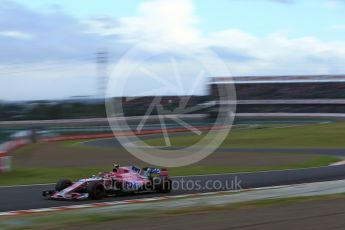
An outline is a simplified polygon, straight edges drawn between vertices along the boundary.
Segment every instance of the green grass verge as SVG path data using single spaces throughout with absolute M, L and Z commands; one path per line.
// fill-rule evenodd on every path
M 345 148 L 345 143 L 344 139 L 345 133 L 345 123 L 322 124 L 301 126 L 285 128 L 271 128 L 237 131 L 231 132 L 225 139 L 221 147 L 250 148 Z M 196 143 L 203 135 L 200 136 L 188 134 L 184 136 L 171 137 L 171 143 L 176 146 L 190 146 L 190 143 Z M 161 146 L 164 142 L 164 138 L 145 140 L 147 144 L 155 146 Z
M 345 132 L 345 123 L 335 123 L 333 124 L 323 124 L 284 128 L 271 128 L 235 131 L 230 134 L 226 139 L 222 147 L 267 148 L 340 148 L 345 147 L 345 143 L 343 139 Z M 30 184 L 35 183 L 51 183 L 61 178 L 69 178 L 73 180 L 88 177 L 100 171 L 106 171 L 110 169 L 106 167 L 92 168 L 77 168 L 73 167 L 55 168 L 25 168 L 15 165 L 13 172 L 10 173 L 0 174 L 0 185 Z M 311 160 L 299 163 L 282 166 L 240 167 L 223 167 L 201 166 L 192 166 L 170 169 L 172 176 L 195 175 L 225 173 L 248 172 L 291 169 L 317 167 L 326 166 L 339 160 L 337 157 L 325 156 L 314 156 Z M 80 141 L 67 141 L 60 144 L 66 148 L 80 148 L 110 151 L 109 148 L 95 147 L 82 145 Z M 187 145 L 195 141 L 196 136 L 187 134 L 182 136 L 172 137 L 172 143 L 179 146 Z M 21 155 L 34 150 L 35 144 L 21 149 L 17 150 Z M 163 139 L 152 139 L 146 141 L 150 144 L 155 145 L 161 145 Z
M 44 183 L 51 183 L 55 182 L 60 179 L 64 178 L 68 179 L 75 180 L 82 178 L 88 177 L 98 172 L 105 171 L 105 168 L 84 168 L 66 167 L 64 168 L 15 168 L 12 172 L 0 174 L 0 185 L 22 185 Z
M 280 207 L 295 204 L 302 204 L 308 207 L 308 203 L 338 200 L 343 200 L 345 196 L 344 194 L 337 194 L 335 195 L 317 196 L 270 199 L 251 201 L 232 204 L 216 205 L 211 205 L 203 204 L 199 206 L 194 206 L 188 207 L 184 206 L 177 208 L 163 210 L 159 210 L 147 208 L 143 209 L 145 211 L 137 211 L 139 210 L 120 212 L 100 212 L 90 211 L 86 212 L 85 210 L 79 211 L 73 211 L 39 214 L 35 214 L 18 217 L 0 217 L 0 228 L 6 230 L 29 229 L 55 229 L 68 228 L 77 229 L 82 228 L 87 225 L 95 226 L 96 227 L 98 223 L 109 222 L 113 223 L 116 227 L 116 221 L 121 220 L 126 220 L 130 221 L 134 219 L 146 218 L 157 218 L 167 216 L 176 216 L 194 214 L 204 214 L 212 212 L 225 211 L 234 211 L 241 209 L 253 209 L 260 212 L 260 208 L 269 207 Z

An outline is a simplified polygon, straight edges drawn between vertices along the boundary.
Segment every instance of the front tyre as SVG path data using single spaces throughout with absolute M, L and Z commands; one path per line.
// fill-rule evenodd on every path
M 55 190 L 58 191 L 58 192 L 63 190 L 69 187 L 73 184 L 71 180 L 66 179 L 62 179 L 58 181 L 55 186 Z
M 97 181 L 93 181 L 95 182 L 91 182 L 88 184 L 87 191 L 90 199 L 95 200 L 99 200 L 105 197 L 105 189 L 102 183 L 101 183 Z

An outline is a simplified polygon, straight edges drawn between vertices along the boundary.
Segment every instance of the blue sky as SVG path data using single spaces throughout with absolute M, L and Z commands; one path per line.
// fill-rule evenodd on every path
M 345 9 L 345 2 L 341 0 L 304 0 L 288 1 L 252 0 L 217 0 L 216 4 L 210 0 L 194 0 L 195 14 L 200 20 L 199 28 L 204 32 L 210 32 L 232 28 L 237 28 L 259 36 L 263 36 L 274 31 L 285 31 L 293 37 L 304 36 L 315 36 L 321 39 L 328 40 L 345 40 L 345 30 L 338 29 L 334 29 L 335 26 L 340 25 L 345 21 L 344 13 Z M 68 0 L 17 0 L 15 1 L 38 11 L 47 12 L 58 9 L 79 18 L 84 19 L 92 17 L 103 16 L 122 17 L 136 15 L 136 10 L 138 5 L 144 2 L 143 0 L 132 0 L 124 1 L 102 0 L 98 1 L 92 0 L 76 0 L 72 1 Z
M 177 47 L 181 46 L 210 49 L 222 58 L 231 71 L 232 75 L 333 74 L 345 73 L 344 63 L 345 49 L 345 1 L 339 0 L 209 0 L 158 0 L 144 1 L 134 0 L 124 1 L 102 0 L 97 1 L 91 0 L 0 0 L 0 80 L 2 87 L 0 99 L 9 100 L 64 98 L 77 95 L 96 95 L 97 69 L 94 63 L 94 53 L 101 49 L 107 49 L 111 57 L 110 69 L 117 64 L 123 55 L 143 40 L 145 44 L 142 48 L 143 53 L 154 53 L 158 50 L 179 55 Z M 151 67 L 159 72 L 171 65 L 163 61 Z M 182 81 L 187 85 L 193 80 L 186 78 L 192 73 L 188 70 Z M 184 58 L 178 62 L 183 66 L 192 66 Z M 146 80 L 141 80 L 143 86 L 149 90 L 150 86 Z M 161 75 L 171 76 L 163 71 Z M 141 76 L 134 76 L 140 82 Z M 25 87 L 18 85 L 21 81 Z M 171 50 L 164 50 L 167 46 Z

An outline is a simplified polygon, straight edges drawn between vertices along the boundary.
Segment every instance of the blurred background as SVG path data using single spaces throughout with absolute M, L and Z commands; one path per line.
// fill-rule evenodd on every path
M 129 142 L 124 145 L 114 138 L 138 133 L 147 144 L 160 149 L 171 149 L 183 154 L 183 149 L 195 143 L 220 124 L 218 118 L 234 118 L 231 134 L 223 135 L 224 141 L 212 155 L 193 165 L 169 169 L 172 175 L 196 179 L 190 175 L 209 179 L 238 177 L 245 180 L 243 187 L 247 189 L 317 182 L 332 182 L 345 178 L 344 162 L 345 94 L 345 2 L 341 0 L 216 0 L 134 0 L 124 1 L 100 0 L 0 0 L 0 198 L 0 212 L 55 207 L 56 203 L 42 199 L 37 194 L 62 177 L 77 180 L 110 169 L 113 162 L 126 165 L 148 166 L 144 162 L 129 154 L 128 147 L 137 143 Z M 326 223 L 338 223 L 342 230 L 341 219 L 322 221 L 321 214 L 303 219 L 297 227 L 291 219 L 330 207 L 324 216 L 332 218 L 338 215 L 333 208 L 337 204 L 326 202 L 308 206 L 309 212 L 299 206 L 279 213 L 273 208 L 263 218 L 260 211 L 251 213 L 249 222 L 247 212 L 240 213 L 240 223 L 233 228 L 250 223 L 253 227 L 290 229 L 317 225 L 322 229 L 332 229 Z M 319 189 L 315 184 L 305 190 L 295 187 L 278 195 L 269 190 L 266 201 L 274 197 L 321 195 L 345 192 L 343 184 L 329 183 Z M 281 213 L 285 223 L 261 225 L 259 220 L 270 217 Z M 109 126 L 108 118 L 127 121 L 129 127 Z M 230 215 L 226 212 L 214 228 L 227 224 Z M 199 191 L 176 190 L 171 195 L 191 195 Z M 206 223 L 194 225 L 199 229 L 210 226 L 205 218 Z M 120 110 L 110 111 L 109 106 L 120 105 Z M 214 216 L 212 207 L 205 216 Z M 123 197 L 114 197 L 111 201 L 123 200 Z M 229 126 L 221 126 L 222 130 L 230 131 Z M 28 223 L 19 221 L 14 221 L 8 224 Z M 62 202 L 57 206 L 70 204 Z
M 115 65 L 131 48 L 140 42 L 142 55 L 164 53 L 166 57 L 158 56 L 149 62 L 151 70 L 158 73 L 170 82 L 174 80 L 168 57 L 181 55 L 180 47 L 191 47 L 195 50 L 210 49 L 226 64 L 232 76 L 223 76 L 207 73 L 199 81 L 203 83 L 193 92 L 160 92 L 161 96 L 166 96 L 162 100 L 171 110 L 178 105 L 181 96 L 193 96 L 188 99 L 189 106 L 217 101 L 217 93 L 212 89 L 225 80 L 218 77 L 234 77 L 238 102 L 237 111 L 241 113 L 271 112 L 324 113 L 343 113 L 344 64 L 344 29 L 342 24 L 344 5 L 342 1 L 306 1 L 302 2 L 270 0 L 250 1 L 221 1 L 216 4 L 206 1 L 196 2 L 187 0 L 171 1 L 140 1 L 134 0 L 120 4 L 107 0 L 96 3 L 92 1 L 43 1 L 0 0 L 0 49 L 1 105 L 0 121 L 9 121 L 71 119 L 105 118 L 104 97 L 107 83 Z M 114 91 L 114 97 L 121 98 L 141 95 L 136 100 L 126 101 L 124 110 L 126 116 L 136 116 L 143 115 L 156 95 L 145 93 L 152 90 L 153 81 L 141 75 L 132 77 L 133 85 L 120 95 Z M 181 85 L 187 89 L 196 77 L 197 66 L 193 66 L 187 59 L 180 58 L 177 63 L 184 71 L 181 77 Z M 42 131 L 40 136 L 82 132 L 80 127 L 50 127 L 46 133 L 41 125 L 33 125 L 33 130 Z M 88 132 L 109 132 L 107 125 L 101 124 L 98 128 L 90 127 Z M 1 139 L 6 140 L 14 133 L 5 126 L 1 131 Z M 213 109 L 209 107 L 199 112 L 211 118 Z M 313 11 L 306 16 L 304 12 L 312 7 Z M 24 126 L 14 132 L 27 130 Z M 127 64 L 132 65 L 135 61 L 129 60 Z

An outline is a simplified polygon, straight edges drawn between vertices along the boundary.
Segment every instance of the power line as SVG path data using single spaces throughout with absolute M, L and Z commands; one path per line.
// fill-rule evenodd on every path
M 83 61 L 81 60 L 76 60 L 73 62 L 67 62 L 69 63 L 64 62 L 41 63 L 39 63 L 34 64 L 35 66 L 32 66 L 33 65 L 32 63 L 31 66 L 29 66 L 27 65 L 12 65 L 11 68 L 0 68 L 0 75 L 13 75 L 30 72 L 35 72 L 39 71 L 50 70 L 56 68 L 61 68 L 66 67 L 66 64 L 70 63 L 72 64 L 73 63 L 74 64 L 78 62 L 82 63 Z M 92 59 L 85 59 L 84 62 L 86 63 L 89 61 L 90 65 L 92 63 L 91 60 Z

